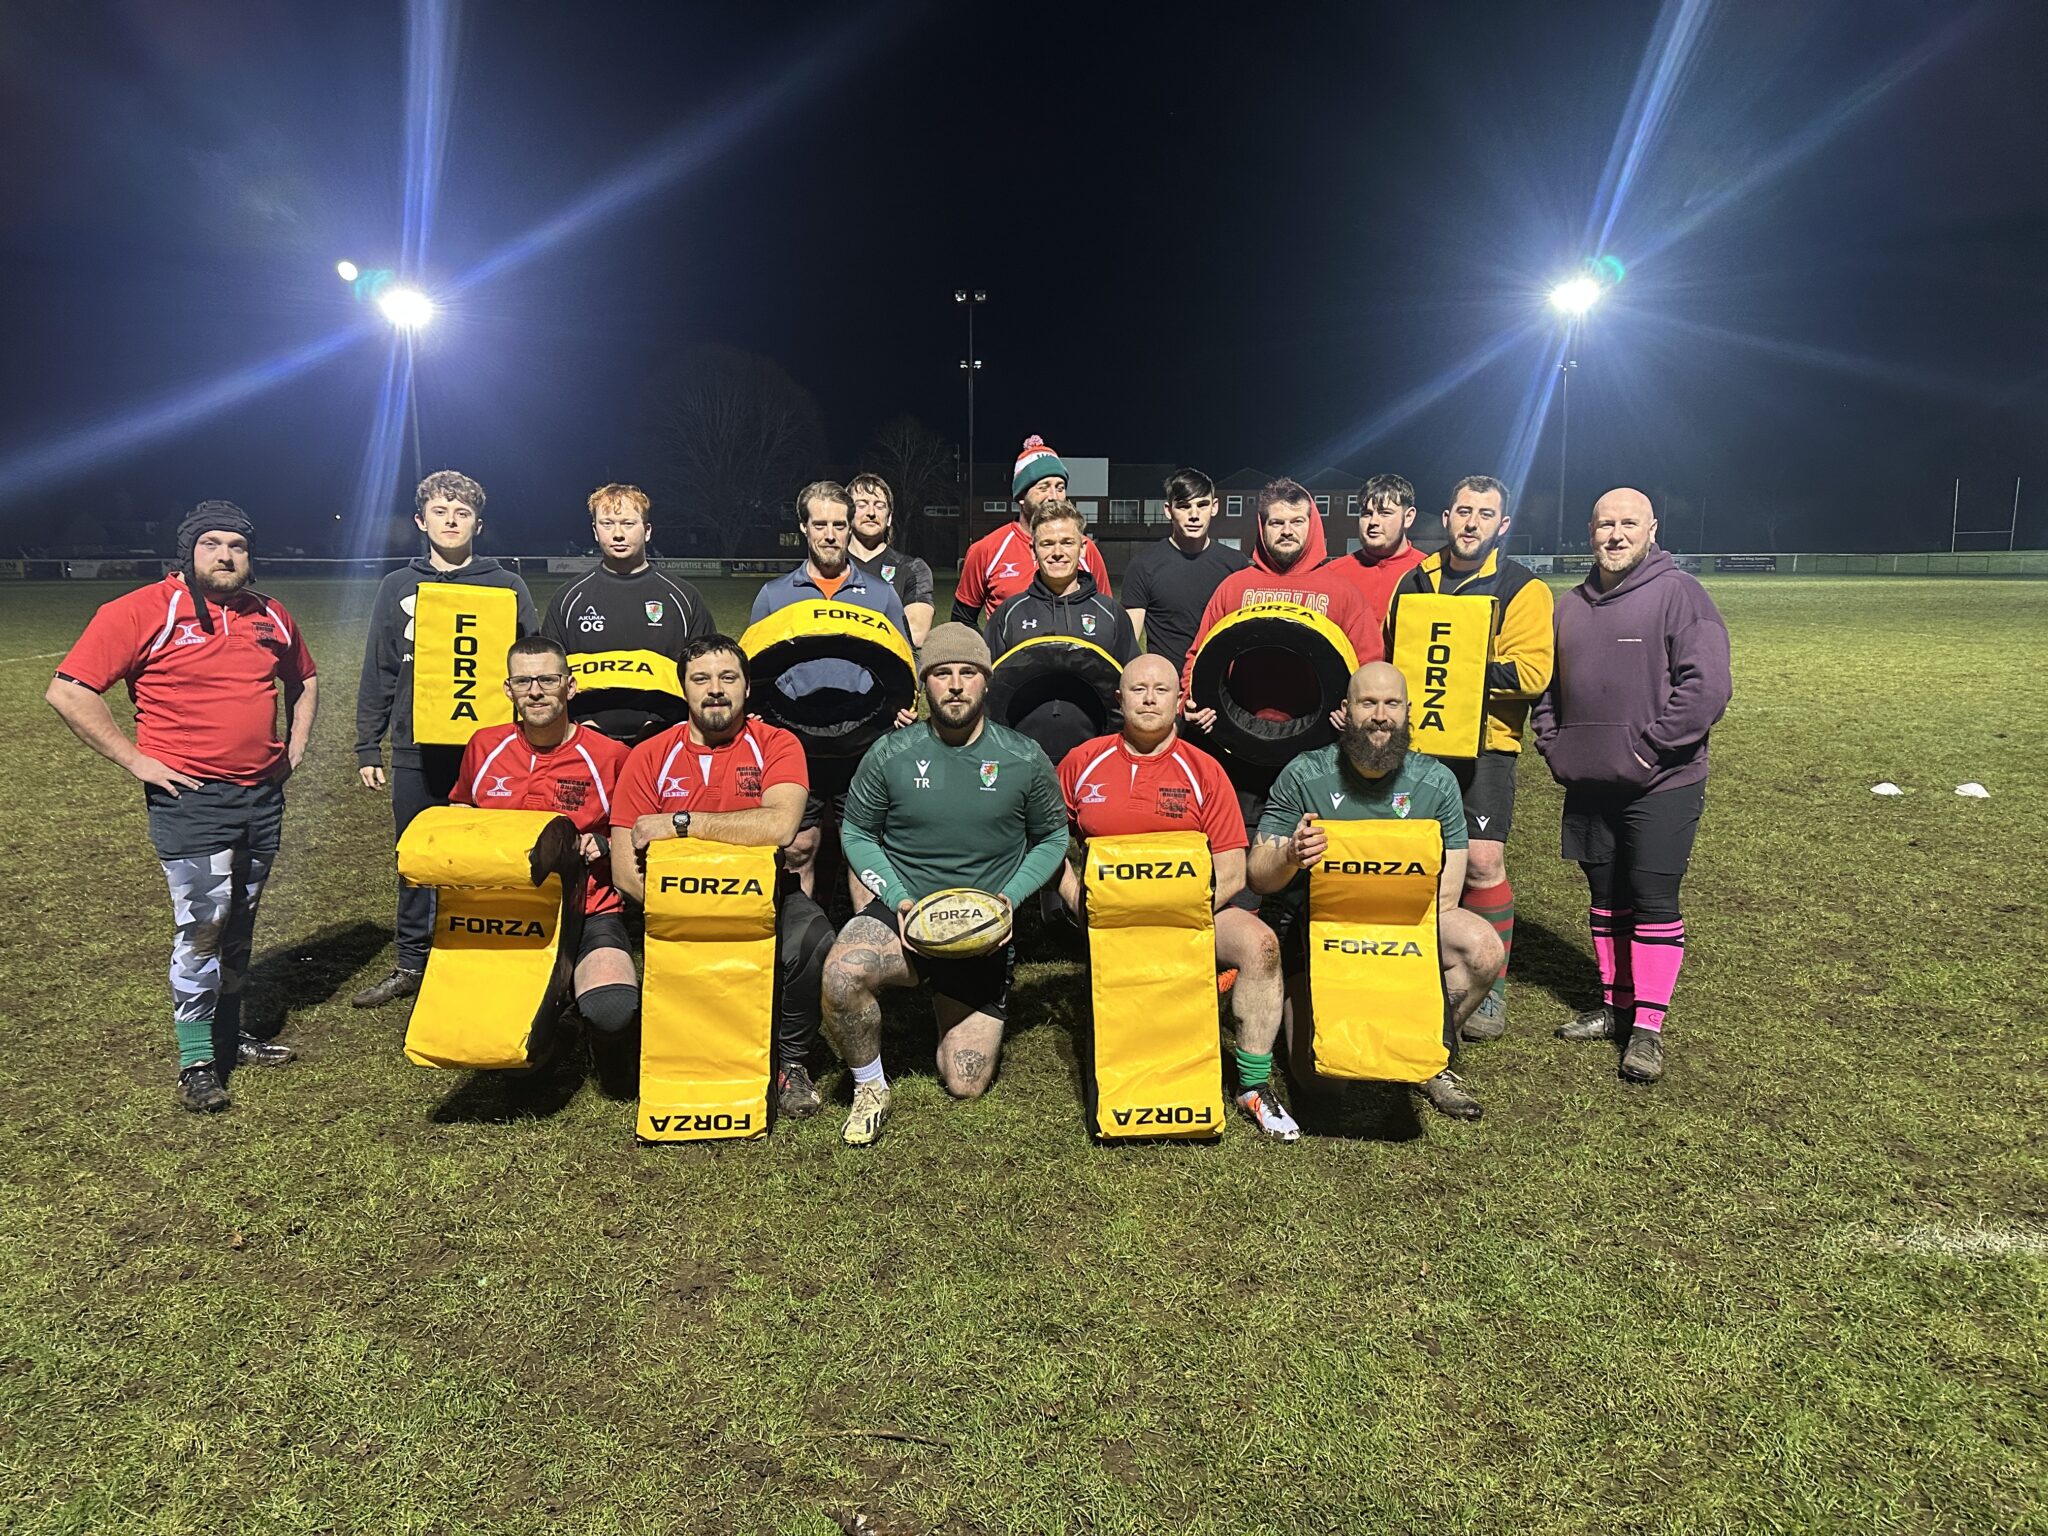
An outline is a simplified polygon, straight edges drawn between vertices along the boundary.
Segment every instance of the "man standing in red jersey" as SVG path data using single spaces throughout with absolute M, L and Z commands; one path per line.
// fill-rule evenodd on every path
M 589 868 L 580 944 L 575 959 L 573 989 L 579 1013 L 597 1030 L 610 1037 L 622 1032 L 637 1013 L 638 991 L 620 895 L 610 876 L 609 830 L 616 787 L 630 750 L 621 742 L 575 723 L 569 708 L 577 690 L 563 645 L 541 634 L 518 639 L 508 650 L 505 690 L 515 709 L 515 721 L 477 730 L 464 751 L 449 803 L 489 810 L 545 811 L 568 817 L 579 832 L 579 848 Z
M 316 668 L 296 625 L 278 602 L 250 588 L 252 523 L 232 502 L 206 501 L 185 518 L 178 531 L 179 567 L 161 581 L 103 604 L 58 668 L 45 697 L 83 742 L 144 784 L 150 834 L 169 885 L 175 920 L 170 969 L 173 1019 L 179 1047 L 178 1103 L 191 1111 L 216 1112 L 230 1107 L 214 1039 L 230 1039 L 237 1065 L 282 1065 L 292 1050 L 242 1031 L 240 1004 L 260 898 L 280 845 L 284 781 L 304 758 L 317 709 Z M 101 695 L 117 681 L 125 681 L 137 713 L 133 744 L 116 725 Z M 289 726 L 283 740 L 277 731 L 280 689 Z
M 1245 890 L 1247 836 L 1234 789 L 1215 758 L 1180 739 L 1176 726 L 1181 694 L 1172 664 L 1158 655 L 1143 655 L 1126 665 L 1118 689 L 1124 724 L 1122 734 L 1097 737 L 1077 747 L 1063 759 L 1057 771 L 1070 822 L 1079 837 L 1199 830 L 1207 836 L 1213 864 L 1216 956 L 1219 968 L 1238 972 L 1231 994 L 1236 1025 L 1237 1102 L 1264 1134 L 1289 1143 L 1300 1138 L 1300 1128 L 1272 1087 L 1272 1054 L 1283 1014 L 1278 939 L 1257 914 L 1232 900 Z M 1083 910 L 1081 880 L 1070 863 L 1061 870 L 1061 894 L 1072 911 Z
M 737 641 L 715 633 L 690 642 L 679 667 L 688 719 L 632 749 L 611 813 L 613 869 L 620 888 L 635 901 L 645 902 L 644 851 L 654 841 L 683 837 L 734 845 L 788 848 L 798 831 L 810 792 L 804 748 L 795 734 L 747 715 L 749 680 L 746 658 Z M 816 1113 L 823 1105 L 804 1062 L 820 1030 L 822 967 L 835 934 L 819 903 L 803 892 L 794 874 L 785 874 L 777 901 L 776 1086 L 778 1113 L 795 1119 Z
M 1409 533 L 1417 513 L 1414 488 L 1403 476 L 1383 473 L 1368 480 L 1361 494 L 1358 527 L 1360 547 L 1350 553 L 1331 556 L 1326 567 L 1329 573 L 1350 583 L 1364 600 L 1374 623 L 1384 629 L 1394 589 L 1403 575 L 1423 562 L 1424 554 L 1410 542 Z
M 1032 515 L 1044 503 L 1068 500 L 1068 471 L 1061 458 L 1035 434 L 1025 441 L 1012 475 L 1017 517 L 973 543 L 964 557 L 953 600 L 951 619 L 975 628 L 1001 604 L 1030 585 L 1036 573 L 1030 528 Z M 1108 569 L 1093 539 L 1084 537 L 1083 560 L 1099 591 L 1106 597 L 1113 594 Z

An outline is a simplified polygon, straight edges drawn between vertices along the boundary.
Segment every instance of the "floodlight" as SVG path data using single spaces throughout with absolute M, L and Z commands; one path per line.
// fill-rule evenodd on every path
M 1552 306 L 1562 314 L 1573 317 L 1583 316 L 1599 299 L 1603 291 L 1601 284 L 1591 276 L 1583 275 L 1563 282 L 1551 290 L 1550 299 Z
M 336 271 L 341 280 L 348 283 L 356 282 L 360 271 L 354 262 L 344 259 L 336 263 Z
M 391 286 L 380 293 L 376 300 L 378 308 L 392 324 L 402 330 L 416 330 L 423 327 L 434 317 L 434 307 L 430 299 L 418 289 L 404 286 Z

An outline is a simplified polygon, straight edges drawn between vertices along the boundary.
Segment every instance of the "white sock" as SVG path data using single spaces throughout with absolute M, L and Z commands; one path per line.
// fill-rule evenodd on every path
M 857 1084 L 877 1083 L 886 1086 L 886 1080 L 881 1059 L 877 1056 L 875 1060 L 864 1066 L 855 1066 L 851 1068 L 854 1079 Z

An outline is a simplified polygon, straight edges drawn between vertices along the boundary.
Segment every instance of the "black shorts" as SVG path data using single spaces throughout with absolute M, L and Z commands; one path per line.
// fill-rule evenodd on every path
M 1677 877 L 1686 872 L 1704 805 L 1705 782 L 1649 793 L 1574 788 L 1566 792 L 1562 826 L 1562 857 L 1584 866 L 1622 862 L 1628 869 Z
M 596 951 L 603 949 L 616 949 L 631 955 L 630 939 L 622 913 L 585 914 L 575 960 L 579 963 Z
M 799 827 L 800 832 L 822 826 L 837 827 L 843 820 L 847 793 L 825 794 L 813 789 L 807 793 L 805 809 Z
M 1461 788 L 1468 838 L 1506 842 L 1512 826 L 1516 768 L 1520 757 L 1517 753 L 1483 751 L 1475 759 L 1445 761 Z
M 231 849 L 244 849 L 273 855 L 279 849 L 284 809 L 283 786 L 275 781 L 253 786 L 212 780 L 174 795 L 156 786 L 145 786 L 150 839 L 161 860 L 200 857 Z
M 985 955 L 960 959 L 941 959 L 925 956 L 905 947 L 904 956 L 914 979 L 930 982 L 935 992 L 974 1012 L 984 1014 L 998 1021 L 1006 1021 L 1008 998 L 1014 969 L 1014 942 L 1008 942 Z M 898 926 L 896 913 L 883 901 L 875 898 L 859 915 L 872 918 L 895 932 Z

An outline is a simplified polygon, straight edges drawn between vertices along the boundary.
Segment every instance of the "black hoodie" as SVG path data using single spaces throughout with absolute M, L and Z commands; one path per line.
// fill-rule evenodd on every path
M 1017 644 L 1036 639 L 1058 637 L 1087 642 L 1109 653 L 1120 668 L 1139 655 L 1137 641 L 1125 609 L 1100 592 L 1091 574 L 1084 569 L 1064 594 L 1054 594 L 1037 575 L 1025 590 L 1003 602 L 987 620 L 987 634 L 991 655 L 998 660 Z M 1007 722 L 1034 741 L 1056 765 L 1067 752 L 1099 732 L 1100 726 L 1075 704 L 1053 698 L 1030 709 L 1021 718 Z
M 442 571 L 425 555 L 384 577 L 375 596 L 358 693 L 356 724 L 356 753 L 359 767 L 381 765 L 383 738 L 390 736 L 393 763 L 419 764 L 422 748 L 414 742 L 412 717 L 413 611 L 418 587 L 426 582 L 451 582 L 509 589 L 517 595 L 517 632 L 523 637 L 539 628 L 538 613 L 522 577 L 489 557 L 473 557 L 466 566 Z M 444 749 L 459 755 L 461 747 Z

